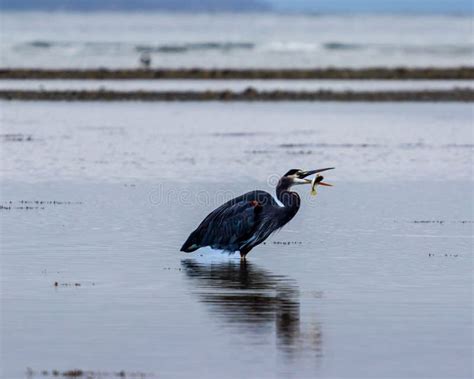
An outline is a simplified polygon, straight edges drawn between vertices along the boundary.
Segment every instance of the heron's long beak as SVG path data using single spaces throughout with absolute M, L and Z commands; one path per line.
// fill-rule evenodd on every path
M 314 170 L 306 171 L 299 175 L 302 178 L 304 178 L 308 176 L 322 172 L 329 170 L 331 170 L 335 168 L 333 167 L 329 168 L 325 168 L 319 169 Z
M 330 167 L 332 168 L 327 168 L 312 170 L 303 172 L 300 176 L 302 178 L 304 178 L 313 174 L 317 174 L 325 171 L 334 169 L 334 167 Z M 324 177 L 320 177 L 320 180 L 322 181 L 317 182 L 317 185 L 326 186 L 332 186 L 332 185 L 328 183 L 322 182 L 323 178 Z M 306 179 L 304 179 L 308 185 L 309 184 L 312 183 L 312 180 Z

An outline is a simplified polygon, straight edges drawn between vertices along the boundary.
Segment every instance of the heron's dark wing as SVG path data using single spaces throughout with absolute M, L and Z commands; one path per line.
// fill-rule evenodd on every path
M 263 191 L 252 191 L 227 202 L 209 214 L 189 237 L 181 249 L 182 251 L 191 252 L 203 246 L 210 246 L 214 248 L 232 251 L 239 250 L 240 246 L 252 236 L 259 222 L 259 215 L 262 210 L 262 203 L 267 202 L 274 201 L 271 195 Z

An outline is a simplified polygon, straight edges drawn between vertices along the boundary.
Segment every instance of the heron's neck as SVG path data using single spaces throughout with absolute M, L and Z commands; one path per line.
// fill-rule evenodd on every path
M 301 200 L 299 195 L 295 192 L 291 191 L 289 187 L 281 183 L 279 183 L 276 189 L 276 194 L 278 199 L 283 205 L 284 211 L 291 213 L 293 217 L 298 210 L 300 206 Z

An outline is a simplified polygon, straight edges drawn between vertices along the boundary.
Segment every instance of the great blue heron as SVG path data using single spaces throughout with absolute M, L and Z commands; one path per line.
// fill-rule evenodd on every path
M 185 252 L 192 252 L 202 247 L 209 246 L 214 249 L 220 249 L 231 253 L 239 251 L 243 260 L 251 249 L 265 240 L 275 231 L 281 228 L 295 216 L 299 209 L 301 201 L 300 197 L 297 193 L 290 190 L 293 185 L 310 184 L 312 180 L 304 179 L 310 175 L 333 169 L 332 167 L 307 171 L 296 169 L 289 170 L 279 181 L 276 188 L 276 196 L 281 205 L 269 193 L 259 190 L 252 191 L 228 201 L 210 213 L 190 235 L 181 248 Z M 322 175 L 316 184 L 330 186 L 330 184 L 322 182 Z

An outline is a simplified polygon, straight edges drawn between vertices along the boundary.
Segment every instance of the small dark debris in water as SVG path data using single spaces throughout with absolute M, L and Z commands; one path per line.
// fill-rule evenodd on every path
M 75 370 L 71 370 L 63 372 L 63 376 L 68 377 L 78 377 L 83 376 L 84 372 L 82 370 L 74 369 Z
M 284 144 L 280 144 L 279 147 L 284 148 L 299 148 L 311 146 L 311 144 L 305 143 L 282 143 Z
M 50 201 L 46 201 L 40 200 L 42 201 L 36 200 L 32 201 L 26 200 L 20 200 L 19 203 L 22 204 L 38 204 L 57 205 L 67 205 L 78 204 L 82 204 L 82 202 L 62 201 L 58 201 L 54 200 Z
M 268 150 L 248 150 L 246 151 L 245 152 L 245 153 L 250 154 L 257 155 L 262 154 L 262 155 L 266 154 L 270 154 L 272 152 Z
M 330 144 L 326 143 L 322 143 L 318 144 L 315 144 L 316 147 L 323 148 L 378 148 L 384 146 L 382 145 L 377 144 L 361 143 L 355 143 L 357 144 L 351 143 Z
M 357 144 L 351 143 L 285 143 L 278 145 L 278 147 L 287 149 L 298 148 L 306 148 L 310 147 L 323 148 L 327 149 L 328 148 L 378 148 L 383 146 L 378 144 L 360 143 L 355 143 Z
M 83 377 L 88 379 L 108 377 L 123 378 L 152 378 L 156 377 L 153 373 L 137 372 L 129 372 L 122 370 L 114 372 L 73 369 L 64 371 L 60 371 L 56 369 L 50 371 L 46 370 L 42 370 L 36 373 L 32 368 L 27 368 L 27 376 L 32 378 L 36 375 L 42 375 L 43 377 L 47 377 L 51 376 L 54 377 L 77 378 L 81 378 Z
M 136 184 L 131 183 L 133 184 L 127 184 L 127 183 L 123 185 L 126 187 L 136 187 Z
M 415 143 L 403 143 L 399 144 L 399 147 L 403 149 L 419 149 L 423 148 L 432 147 L 421 142 L 417 142 Z
M 446 222 L 442 220 L 416 220 L 412 222 L 416 224 L 443 224 Z
M 24 207 L 16 207 L 0 208 L 1 209 L 9 210 L 13 209 L 18 210 L 43 210 L 46 208 L 42 207 L 34 207 L 26 206 Z
M 84 284 L 77 282 L 60 282 L 56 281 L 53 283 L 54 287 L 80 287 Z M 92 286 L 95 286 L 95 283 L 91 283 Z
M 83 202 L 61 201 L 52 200 L 54 201 L 35 200 L 20 200 L 16 202 L 10 201 L 6 201 L 0 204 L 0 210 L 44 210 L 46 206 L 69 205 L 79 205 Z
M 263 134 L 264 133 L 250 132 L 227 132 L 225 133 L 213 133 L 212 136 L 219 137 L 248 137 L 255 136 Z
M 25 135 L 20 133 L 17 133 L 13 134 L 0 134 L 1 141 L 4 142 L 24 142 L 24 141 L 28 142 L 33 141 L 33 139 L 31 135 Z
M 474 223 L 474 221 L 470 220 L 457 220 L 453 221 L 437 220 L 415 220 L 410 222 L 417 224 L 443 224 L 447 223 L 456 224 L 470 224 Z
M 302 245 L 302 242 L 300 241 L 273 241 L 272 243 L 275 245 Z
M 435 256 L 442 257 L 452 257 L 456 258 L 461 256 L 460 254 L 456 253 L 442 253 L 440 254 L 430 253 L 429 252 L 428 257 L 437 257 Z
M 295 151 L 287 151 L 286 153 L 290 155 L 309 155 L 313 154 L 313 151 L 311 150 L 299 150 Z
M 474 144 L 446 144 L 448 145 L 444 145 L 441 147 L 448 148 L 461 148 L 474 149 Z

